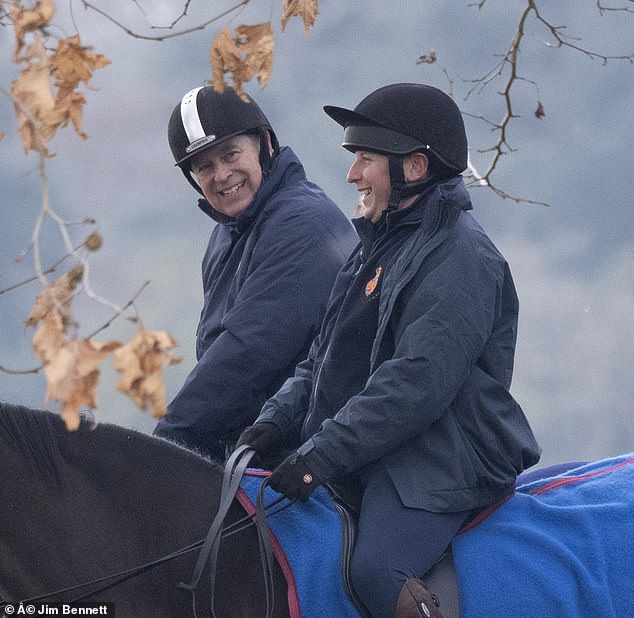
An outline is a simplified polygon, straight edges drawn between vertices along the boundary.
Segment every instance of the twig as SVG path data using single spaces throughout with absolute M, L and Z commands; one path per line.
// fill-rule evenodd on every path
M 512 196 L 495 186 L 491 179 L 502 157 L 514 151 L 508 140 L 508 132 L 511 122 L 518 117 L 514 111 L 512 90 L 516 83 L 521 81 L 532 84 L 537 89 L 536 83 L 520 75 L 518 66 L 520 50 L 525 36 L 525 30 L 529 16 L 532 12 L 536 20 L 544 26 L 555 40 L 557 48 L 566 47 L 583 54 L 592 59 L 601 59 L 605 65 L 610 60 L 625 60 L 634 63 L 634 55 L 608 55 L 589 50 L 574 42 L 580 40 L 563 34 L 563 26 L 555 26 L 544 18 L 539 11 L 535 0 L 528 0 L 519 20 L 516 31 L 507 51 L 500 58 L 499 62 L 480 78 L 463 81 L 473 84 L 464 99 L 480 93 L 495 80 L 502 78 L 508 69 L 508 74 L 503 87 L 499 94 L 504 102 L 503 120 L 496 122 L 484 117 L 465 112 L 464 116 L 470 116 L 490 125 L 493 131 L 497 133 L 497 139 L 491 147 L 480 150 L 481 153 L 493 153 L 488 169 L 482 174 L 475 173 L 469 168 L 472 179 L 470 186 L 486 186 L 500 196 L 518 203 L 521 202 L 548 206 L 545 202 Z M 609 10 L 633 12 L 628 6 L 610 9 L 601 4 L 601 0 L 596 0 L 600 13 Z M 486 0 L 481 0 L 469 5 L 479 10 L 483 8 Z M 535 115 L 543 114 L 543 109 L 540 102 Z M 625 0 L 633 5 L 634 0 Z
M 86 337 L 86 339 L 91 339 L 100 332 L 106 329 L 119 317 L 129 308 L 133 305 L 135 301 L 145 288 L 149 285 L 150 281 L 146 281 L 132 298 L 128 302 L 125 306 L 117 311 L 106 323 Z
M 97 7 L 86 0 L 81 0 L 84 8 L 93 10 L 99 14 L 129 35 L 136 39 L 155 41 L 162 41 L 192 33 L 193 32 L 204 30 L 209 25 L 220 20 L 231 13 L 248 4 L 252 0 L 242 0 L 232 7 L 223 12 L 196 26 L 168 34 L 151 36 L 137 33 L 132 30 L 114 18 L 105 11 Z
M 39 279 L 38 275 L 34 275 L 29 278 L 5 288 L 0 289 L 0 295 L 8 292 Z M 44 275 L 56 272 L 58 266 L 71 256 L 71 253 L 67 253 L 67 254 L 46 269 L 43 273 Z M 83 243 L 75 248 L 78 250 L 85 244 Z
M 567 37 L 562 34 L 563 26 L 554 26 L 541 16 L 534 0 L 529 0 L 529 4 L 534 12 L 537 20 L 543 24 L 548 29 L 552 36 L 557 42 L 557 48 L 567 47 L 583 54 L 587 56 L 591 59 L 602 59 L 604 65 L 610 60 L 626 60 L 633 64 L 634 61 L 634 54 L 624 55 L 606 55 L 586 49 L 578 45 L 571 43 L 572 37 Z M 600 5 L 599 1 L 597 5 L 601 13 L 608 10 Z M 628 12 L 634 12 L 630 9 L 625 8 L 624 10 Z
M 25 370 L 15 370 L 9 369 L 2 365 L 0 365 L 0 372 L 2 372 L 11 375 L 20 375 L 37 374 L 44 367 L 41 365 L 33 369 Z
M 600 0 L 597 0 L 596 4 L 599 11 L 601 15 L 605 12 L 625 12 L 634 13 L 634 9 L 627 7 L 607 7 L 603 6 Z M 625 0 L 633 4 L 634 4 L 634 0 Z

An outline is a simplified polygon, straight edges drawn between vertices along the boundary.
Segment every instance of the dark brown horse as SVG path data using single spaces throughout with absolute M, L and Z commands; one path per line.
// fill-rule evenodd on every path
M 77 433 L 69 433 L 55 414 L 0 403 L 0 606 L 43 596 L 45 602 L 70 602 L 77 599 L 115 603 L 117 618 L 180 618 L 212 616 L 208 565 L 201 579 L 194 615 L 191 595 L 178 584 L 190 582 L 200 550 L 219 506 L 223 472 L 216 464 L 171 443 L 105 423 L 93 429 L 85 422 Z M 525 476 L 523 481 L 539 484 L 536 490 L 518 494 L 473 531 L 462 536 L 460 599 L 485 599 L 484 608 L 466 614 L 495 616 L 586 615 L 580 608 L 594 607 L 592 615 L 614 616 L 634 615 L 630 592 L 634 583 L 634 481 L 634 453 L 611 467 L 592 469 L 593 463 L 541 483 L 538 479 L 550 472 L 558 474 L 571 467 L 569 463 Z M 228 537 L 221 543 L 215 585 L 214 614 L 220 618 L 256 618 L 267 615 L 267 601 L 256 528 L 248 527 Z M 593 489 L 593 478 L 596 498 L 573 505 L 544 502 L 551 522 L 560 527 L 549 539 L 532 514 L 527 521 L 533 529 L 517 528 L 525 513 L 510 508 L 512 518 L 501 537 L 490 537 L 494 545 L 478 536 L 496 530 L 496 516 L 512 505 L 532 504 L 550 488 L 578 485 L 584 491 Z M 441 608 L 446 618 L 458 617 L 458 589 L 449 556 L 425 578 L 441 600 Z M 274 618 L 290 616 L 286 579 L 278 567 L 273 568 Z M 528 583 L 530 573 L 536 583 L 545 582 L 538 612 L 524 593 L 538 588 Z M 225 521 L 226 526 L 244 519 L 243 509 L 234 500 Z M 546 576 L 543 565 L 556 557 L 556 585 Z M 493 565 L 502 568 L 503 577 L 483 580 Z M 592 559 L 584 564 L 580 553 L 592 546 Z M 525 547 L 532 555 L 530 565 L 520 561 Z M 598 492 L 600 478 L 607 482 L 608 494 Z M 463 562 L 469 551 L 474 560 Z M 471 587 L 473 596 L 462 596 Z M 342 614 L 333 608 L 332 618 Z
M 191 594 L 177 586 L 190 580 L 200 547 L 148 570 L 53 596 L 49 593 L 104 578 L 152 562 L 203 540 L 218 508 L 222 471 L 214 463 L 168 442 L 104 423 L 91 430 L 86 422 L 78 432 L 68 433 L 55 414 L 0 403 L 0 598 L 5 602 L 16 602 L 47 594 L 45 602 L 68 602 L 86 594 L 85 600 L 115 602 L 117 618 L 193 617 Z M 249 528 L 231 536 L 220 545 L 214 607 L 218 617 L 256 617 L 266 615 L 264 583 L 255 529 Z M 275 617 L 289 616 L 284 576 L 277 569 L 274 574 Z M 204 573 L 196 596 L 198 616 L 211 616 L 208 579 Z M 226 524 L 244 518 L 243 510 L 236 503 L 229 511 Z

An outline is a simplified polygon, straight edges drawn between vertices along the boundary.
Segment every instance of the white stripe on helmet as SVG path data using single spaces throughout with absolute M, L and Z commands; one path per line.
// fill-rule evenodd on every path
M 197 94 L 203 87 L 198 87 L 188 92 L 181 100 L 180 109 L 182 123 L 190 144 L 205 137 L 206 137 L 198 112 L 197 103 Z

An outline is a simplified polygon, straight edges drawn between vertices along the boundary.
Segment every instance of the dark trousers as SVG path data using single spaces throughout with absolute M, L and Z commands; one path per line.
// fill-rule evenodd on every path
M 421 578 L 441 557 L 458 531 L 470 517 L 472 511 L 448 513 L 436 513 L 404 506 L 387 472 L 381 468 L 374 471 L 369 476 L 362 498 L 358 526 L 358 534 L 351 562 L 351 577 L 354 590 L 374 618 L 393 618 L 398 597 L 405 581 L 410 578 Z

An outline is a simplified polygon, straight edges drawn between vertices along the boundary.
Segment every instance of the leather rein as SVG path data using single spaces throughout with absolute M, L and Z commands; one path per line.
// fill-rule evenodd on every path
M 256 452 L 247 445 L 243 445 L 235 450 L 225 464 L 219 509 L 205 538 L 148 563 L 94 580 L 19 601 L 11 602 L 0 599 L 0 615 L 7 605 L 17 605 L 42 601 L 65 593 L 78 591 L 96 585 L 94 589 L 80 594 L 67 603 L 75 603 L 87 598 L 98 592 L 102 592 L 165 563 L 201 548 L 190 584 L 181 582 L 177 587 L 190 591 L 192 596 L 192 614 L 197 618 L 196 605 L 196 591 L 205 565 L 209 563 L 211 614 L 213 618 L 217 618 L 214 609 L 215 578 L 218 554 L 221 540 L 255 525 L 257 530 L 260 554 L 265 584 L 267 618 L 272 618 L 274 606 L 273 561 L 269 528 L 265 519 L 290 506 L 293 502 L 288 502 L 272 512 L 266 512 L 286 499 L 282 496 L 264 506 L 264 490 L 269 479 L 264 479 L 257 494 L 254 515 L 249 515 L 223 528 L 225 518 L 239 488 L 241 480 L 249 462 Z

